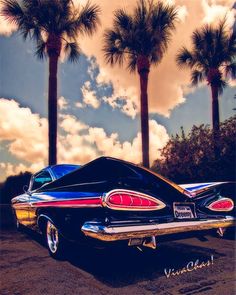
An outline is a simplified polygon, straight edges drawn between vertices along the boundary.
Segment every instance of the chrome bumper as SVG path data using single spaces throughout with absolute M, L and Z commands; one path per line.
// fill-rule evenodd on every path
M 143 238 L 147 237 L 173 234 L 182 233 L 193 231 L 198 231 L 229 227 L 236 226 L 236 218 L 229 216 L 222 219 L 212 219 L 200 221 L 186 221 L 156 224 L 141 225 L 107 226 L 101 224 L 97 222 L 87 222 L 83 225 L 81 229 L 83 233 L 87 236 L 100 240 L 105 241 L 111 241 L 126 240 L 132 238 Z

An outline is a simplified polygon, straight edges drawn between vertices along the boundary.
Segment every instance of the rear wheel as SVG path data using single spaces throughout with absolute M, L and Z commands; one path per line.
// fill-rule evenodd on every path
M 61 259 L 65 257 L 66 247 L 66 242 L 64 238 L 62 237 L 57 228 L 52 222 L 48 220 L 46 224 L 46 238 L 47 246 L 49 253 L 53 258 L 57 259 Z

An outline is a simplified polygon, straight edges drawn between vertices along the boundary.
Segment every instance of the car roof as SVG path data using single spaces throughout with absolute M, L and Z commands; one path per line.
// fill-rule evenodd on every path
M 62 167 L 71 166 L 76 168 L 77 166 L 77 168 L 81 167 L 81 165 L 75 164 L 57 164 L 53 165 L 49 165 L 38 171 L 31 176 L 34 176 L 44 171 L 50 169 L 48 170 L 53 170 L 53 168 L 58 167 Z
M 76 167 L 81 165 L 75 164 L 57 164 L 55 165 L 50 165 L 45 168 L 50 168 L 62 166 L 62 167 L 65 166 L 72 166 Z

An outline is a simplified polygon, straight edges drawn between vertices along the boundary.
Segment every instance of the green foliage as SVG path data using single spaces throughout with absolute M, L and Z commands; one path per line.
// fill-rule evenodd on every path
M 0 185 L 0 203 L 3 204 L 7 204 L 11 203 L 11 199 L 16 196 L 21 194 L 24 192 L 23 188 L 26 184 L 28 187 L 30 181 L 31 173 L 27 172 L 23 173 L 18 174 L 20 175 L 10 176 L 8 177 L 5 182 Z
M 236 174 L 235 168 L 236 160 L 236 116 L 234 116 L 222 123 L 221 124 L 217 142 L 217 146 L 220 152 L 220 156 L 216 159 L 214 155 L 213 132 L 208 125 L 193 126 L 190 132 L 186 135 L 182 127 L 181 130 L 181 135 L 172 136 L 172 137 L 167 144 L 161 151 L 162 160 L 156 160 L 152 168 L 155 171 L 169 178 L 178 183 L 213 181 L 219 181 L 236 180 Z

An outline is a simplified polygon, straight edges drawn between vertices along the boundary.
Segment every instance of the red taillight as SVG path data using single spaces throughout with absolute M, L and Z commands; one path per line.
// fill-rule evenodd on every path
M 145 194 L 128 190 L 113 190 L 107 194 L 104 200 L 104 205 L 109 207 L 110 208 L 118 210 L 156 210 L 161 209 L 165 207 L 165 204 L 161 201 L 154 198 Z
M 224 198 L 220 199 L 211 203 L 212 204 L 208 205 L 208 208 L 213 211 L 231 211 L 234 207 L 234 203 L 231 199 L 227 198 Z

